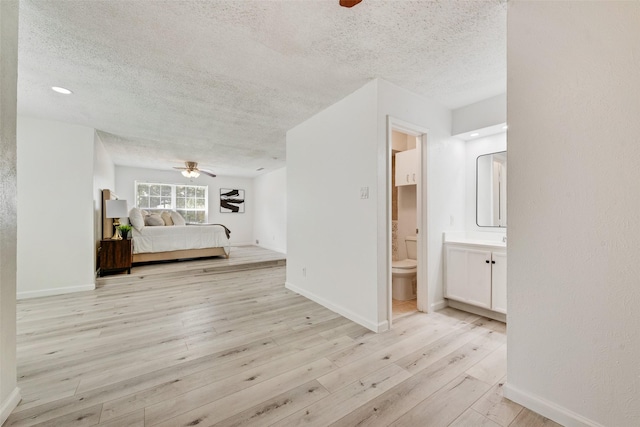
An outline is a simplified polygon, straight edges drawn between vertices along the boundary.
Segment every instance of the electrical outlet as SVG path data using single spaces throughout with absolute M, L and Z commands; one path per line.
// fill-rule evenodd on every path
M 369 197 L 369 187 L 361 187 L 360 191 L 360 195 L 361 199 L 368 199 Z

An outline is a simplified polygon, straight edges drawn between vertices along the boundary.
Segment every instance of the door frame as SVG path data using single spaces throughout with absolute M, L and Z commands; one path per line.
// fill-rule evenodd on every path
M 387 221 L 387 246 L 385 262 L 388 266 L 387 285 L 387 308 L 389 329 L 393 327 L 392 296 L 392 202 L 391 198 L 392 188 L 392 168 L 391 164 L 392 158 L 392 131 L 394 130 L 421 138 L 416 145 L 419 161 L 420 178 L 416 186 L 418 229 L 417 238 L 417 259 L 418 263 L 417 282 L 417 307 L 418 311 L 427 313 L 431 312 L 429 303 L 428 264 L 428 215 L 429 197 L 427 189 L 427 164 L 428 154 L 427 145 L 429 130 L 425 128 L 388 115 L 387 120 L 387 183 L 386 187 Z

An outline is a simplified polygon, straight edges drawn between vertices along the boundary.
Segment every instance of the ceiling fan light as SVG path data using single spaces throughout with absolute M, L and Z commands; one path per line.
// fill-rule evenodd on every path
M 184 177 L 189 178 L 195 178 L 199 177 L 200 173 L 198 171 L 194 170 L 184 170 L 181 172 Z

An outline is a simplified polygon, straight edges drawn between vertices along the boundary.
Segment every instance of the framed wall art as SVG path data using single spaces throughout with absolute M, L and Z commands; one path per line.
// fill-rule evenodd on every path
M 220 213 L 245 213 L 245 191 L 241 189 L 232 189 L 220 188 Z

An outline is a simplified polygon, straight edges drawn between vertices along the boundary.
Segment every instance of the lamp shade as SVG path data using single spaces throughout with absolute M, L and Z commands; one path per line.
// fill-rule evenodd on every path
M 106 214 L 106 218 L 124 218 L 128 217 L 127 203 L 126 200 L 105 200 L 106 206 L 105 205 Z

